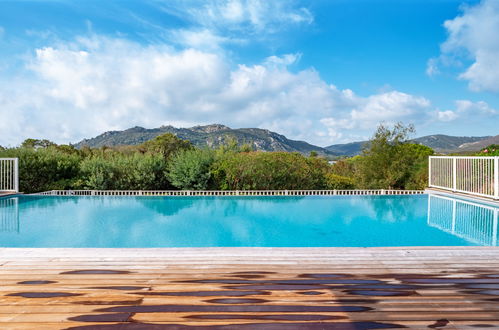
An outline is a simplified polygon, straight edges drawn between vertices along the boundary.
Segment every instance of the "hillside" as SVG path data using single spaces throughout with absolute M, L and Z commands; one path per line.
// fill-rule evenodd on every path
M 369 142 L 367 141 L 361 141 L 357 142 L 353 142 L 344 144 L 337 144 L 326 147 L 326 149 L 333 153 L 345 156 L 354 156 L 360 154 L 361 151 L 365 143 Z
M 474 137 L 469 137 L 451 136 L 439 134 L 437 135 L 431 135 L 418 138 L 413 140 L 413 141 L 430 147 L 438 152 L 457 152 L 464 144 L 474 143 L 478 141 L 483 141 L 491 137 L 490 136 Z M 473 149 L 469 151 L 480 150 L 478 149 Z
M 458 150 L 461 151 L 477 151 L 482 149 L 492 144 L 499 144 L 499 135 L 494 136 L 486 138 L 486 139 L 473 142 L 465 143 L 460 146 L 459 146 Z
M 256 150 L 269 151 L 279 151 L 298 152 L 308 155 L 312 150 L 322 155 L 338 155 L 338 154 L 302 141 L 291 140 L 282 135 L 265 129 L 253 128 L 247 128 L 233 129 L 223 125 L 217 124 L 212 125 L 198 126 L 187 128 L 176 128 L 172 126 L 163 126 L 158 128 L 148 129 L 140 127 L 135 127 L 121 131 L 110 131 L 93 138 L 83 140 L 75 145 L 78 149 L 84 146 L 94 147 L 128 145 L 137 145 L 149 140 L 159 135 L 167 133 L 171 133 L 182 139 L 188 140 L 198 147 L 210 147 L 215 148 L 225 143 L 231 139 L 235 139 L 240 145 L 245 144 L 251 144 Z
M 421 144 L 432 148 L 437 152 L 446 153 L 466 151 L 477 151 L 486 146 L 494 143 L 499 144 L 499 136 L 493 137 L 488 136 L 478 137 L 468 137 L 452 136 L 440 134 L 435 135 L 430 135 L 417 138 L 412 140 L 412 142 Z M 360 154 L 363 145 L 369 141 L 360 141 L 344 144 L 337 144 L 326 147 L 326 149 L 334 153 L 348 156 L 352 156 Z

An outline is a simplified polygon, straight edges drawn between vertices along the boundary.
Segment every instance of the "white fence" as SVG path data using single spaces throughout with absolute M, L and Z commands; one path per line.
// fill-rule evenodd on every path
M 462 157 L 440 156 L 431 156 L 429 160 L 429 187 L 431 187 L 474 195 L 499 199 L 499 157 Z
M 189 191 L 185 190 L 175 191 L 140 191 L 118 190 L 55 190 L 32 194 L 35 195 L 64 196 L 311 196 L 316 195 L 320 196 L 341 195 L 404 195 L 423 194 L 425 191 L 417 190 L 386 190 L 380 189 L 378 190 L 250 190 L 210 191 Z
M 0 158 L 0 192 L 4 191 L 9 192 L 19 192 L 19 179 L 18 162 L 18 158 Z

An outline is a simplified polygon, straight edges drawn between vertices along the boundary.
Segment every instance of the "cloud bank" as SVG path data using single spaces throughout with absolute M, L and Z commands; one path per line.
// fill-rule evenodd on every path
M 421 121 L 428 118 L 431 105 L 427 99 L 396 91 L 362 97 L 347 89 L 341 90 L 321 79 L 313 68 L 292 73 L 290 66 L 300 58 L 299 53 L 270 57 L 255 65 L 229 65 L 230 61 L 219 53 L 202 51 L 191 48 L 179 50 L 163 45 L 143 45 L 126 40 L 94 35 L 90 37 L 78 38 L 73 42 L 36 49 L 27 67 L 28 73 L 13 83 L 5 83 L 0 93 L 0 117 L 7 119 L 0 122 L 2 144 L 17 144 L 21 137 L 44 137 L 60 142 L 74 142 L 107 130 L 122 129 L 137 125 L 156 127 L 165 124 L 184 126 L 219 122 L 236 127 L 260 127 L 275 130 L 296 139 L 304 139 L 322 146 L 370 134 L 379 121 L 394 122 L 400 120 L 408 122 Z
M 487 91 L 499 93 L 499 1 L 495 0 L 485 0 L 474 6 L 465 6 L 462 10 L 462 15 L 447 21 L 443 24 L 448 33 L 448 38 L 441 46 L 442 55 L 438 58 L 430 59 L 428 63 L 427 72 L 430 75 L 439 74 L 438 66 L 445 66 L 454 65 L 467 67 L 459 75 L 460 79 L 468 81 L 469 88 L 474 91 Z

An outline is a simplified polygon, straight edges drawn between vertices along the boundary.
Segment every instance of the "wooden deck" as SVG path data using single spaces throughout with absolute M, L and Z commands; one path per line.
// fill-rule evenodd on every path
M 477 247 L 453 248 L 292 248 L 275 249 L 261 248 L 151 249 L 0 249 L 0 329 L 251 329 L 259 330 L 302 329 L 380 329 L 408 327 L 415 328 L 499 328 L 499 248 Z

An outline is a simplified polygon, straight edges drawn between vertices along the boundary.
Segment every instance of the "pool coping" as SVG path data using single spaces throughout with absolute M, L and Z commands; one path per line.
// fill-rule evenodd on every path
M 170 257 L 181 258 L 187 255 L 193 255 L 209 259 L 226 256 L 233 256 L 250 257 L 262 255 L 270 255 L 288 258 L 292 258 L 305 257 L 310 254 L 327 256 L 345 252 L 380 253 L 386 252 L 406 255 L 408 251 L 432 251 L 437 250 L 453 256 L 458 250 L 461 255 L 463 250 L 473 252 L 499 251 L 499 246 L 398 246 L 396 247 L 196 247 L 178 248 L 174 247 L 156 248 L 48 248 L 22 248 L 0 247 L 0 258 L 37 257 L 43 258 L 48 257 L 56 258 L 59 257 L 82 258 L 90 257 L 95 259 L 116 257 L 127 258 L 153 258 Z
M 456 192 L 451 192 L 439 189 L 433 188 L 428 188 L 425 190 L 425 194 L 440 195 L 447 197 L 459 199 L 477 203 L 484 204 L 496 207 L 499 207 L 499 200 L 496 200 L 484 197 L 474 196 L 462 193 Z

